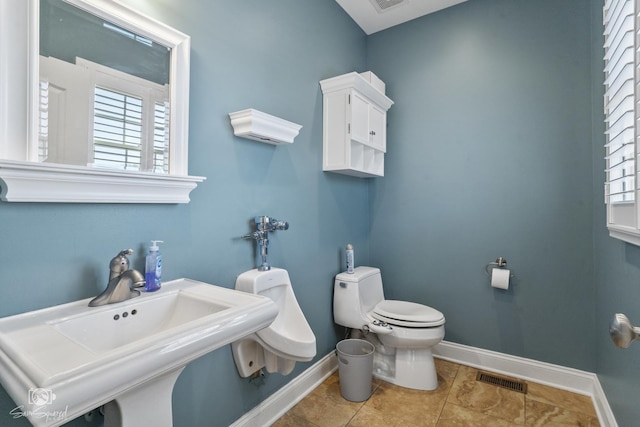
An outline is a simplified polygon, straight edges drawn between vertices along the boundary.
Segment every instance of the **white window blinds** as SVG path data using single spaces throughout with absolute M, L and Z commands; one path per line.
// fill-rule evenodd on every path
M 637 104 L 638 94 L 640 94 L 638 65 L 640 61 L 638 50 L 638 0 L 606 0 L 603 10 L 604 33 L 605 91 L 604 99 L 606 154 L 605 200 L 609 233 L 612 237 L 640 246 L 640 217 L 637 170 L 640 109 Z
M 93 136 L 93 164 L 98 167 L 139 171 L 151 171 L 155 173 L 169 174 L 169 125 L 170 107 L 168 101 L 160 102 L 153 102 L 151 98 L 147 98 L 102 87 L 96 87 L 94 97 Z M 150 116 L 144 112 L 151 104 L 153 109 Z
M 168 102 L 156 102 L 154 112 L 154 127 L 153 150 L 153 172 L 158 173 L 169 173 L 169 124 L 170 110 Z
M 606 129 L 606 168 L 605 203 L 612 204 L 635 201 L 635 165 L 636 161 L 635 126 L 636 55 L 635 48 L 635 0 L 608 0 L 604 5 L 605 67 L 605 92 L 604 105 Z
M 43 162 L 48 159 L 49 117 L 48 113 L 49 107 L 49 81 L 39 81 L 39 115 L 38 138 L 38 161 Z
M 94 102 L 94 166 L 130 170 L 140 170 L 141 154 L 143 142 L 142 135 L 142 99 L 137 97 L 102 88 L 96 86 Z

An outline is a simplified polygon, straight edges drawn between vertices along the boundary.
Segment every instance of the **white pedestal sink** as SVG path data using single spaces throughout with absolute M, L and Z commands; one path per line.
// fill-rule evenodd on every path
M 105 427 L 150 425 L 171 427 L 172 423 L 171 398 L 173 386 L 182 369 L 192 360 L 268 326 L 277 317 L 277 306 L 268 298 L 187 279 L 180 279 L 163 284 L 162 290 L 119 303 L 98 307 L 88 307 L 88 299 L 0 319 L 0 382 L 18 406 L 12 415 L 27 417 L 34 426 L 58 426 L 100 405 L 105 405 Z

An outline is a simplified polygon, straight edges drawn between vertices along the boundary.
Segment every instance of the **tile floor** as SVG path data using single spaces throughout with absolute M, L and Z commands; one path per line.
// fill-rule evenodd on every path
M 335 427 L 339 426 L 360 427 L 407 427 L 434 426 L 438 427 L 461 426 L 477 427 L 546 426 L 600 426 L 590 397 L 560 390 L 527 381 L 527 395 L 514 391 L 476 381 L 477 369 L 442 360 L 436 359 L 439 387 L 434 391 L 420 391 L 403 388 L 374 379 L 372 396 L 365 402 L 349 402 L 340 395 L 338 372 L 332 375 L 276 422 L 273 427 Z

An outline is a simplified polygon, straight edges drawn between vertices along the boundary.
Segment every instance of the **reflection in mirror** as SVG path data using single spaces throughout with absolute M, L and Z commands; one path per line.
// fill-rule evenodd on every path
M 0 145 L 0 200 L 14 202 L 139 203 L 189 203 L 189 193 L 206 178 L 188 175 L 188 128 L 190 37 L 117 1 L 105 0 L 1 0 L 0 27 Z
M 152 40 L 78 8 L 62 0 L 40 0 L 40 92 L 38 150 L 38 160 L 44 162 L 160 173 L 169 173 L 169 81 L 170 49 Z

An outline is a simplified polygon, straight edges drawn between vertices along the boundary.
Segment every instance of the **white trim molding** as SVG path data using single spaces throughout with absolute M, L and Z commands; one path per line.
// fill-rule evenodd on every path
M 271 425 L 316 388 L 332 374 L 338 369 L 338 363 L 335 351 L 329 353 L 313 365 L 256 406 L 233 423 L 230 427 L 261 427 Z
M 74 166 L 40 163 L 0 160 L 0 200 L 10 202 L 54 202 L 77 203 L 163 203 L 170 204 L 190 202 L 189 194 L 200 182 L 204 181 L 205 177 L 166 175 L 140 172 L 122 171 Z
M 596 374 L 575 369 L 454 343 L 444 341 L 434 347 L 433 354 L 437 358 L 541 384 L 591 397 L 600 423 L 604 427 L 618 427 L 617 423 Z M 233 423 L 230 427 L 259 427 L 271 425 L 337 370 L 338 363 L 335 351 L 331 352 Z

